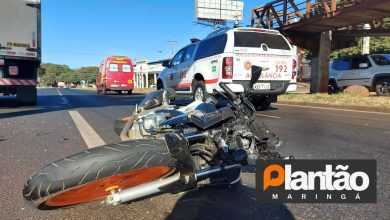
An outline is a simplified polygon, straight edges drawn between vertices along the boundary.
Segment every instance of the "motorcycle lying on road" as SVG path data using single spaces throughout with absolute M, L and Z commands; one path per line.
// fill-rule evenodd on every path
M 266 126 L 262 121 L 256 118 L 256 110 L 248 99 L 250 90 L 260 77 L 262 67 L 252 66 L 252 76 L 248 86 L 243 94 L 234 94 L 224 82 L 219 84 L 224 93 L 215 90 L 213 92 L 229 102 L 226 106 L 217 108 L 217 100 L 211 96 L 206 102 L 195 101 L 187 106 L 180 108 L 168 103 L 175 98 L 175 91 L 170 89 L 158 90 L 147 95 L 131 116 L 127 117 L 120 124 L 116 123 L 115 129 L 123 141 L 119 143 L 100 146 L 65 158 L 52 163 L 43 168 L 30 178 L 26 183 L 23 190 L 23 195 L 26 200 L 39 209 L 52 209 L 69 206 L 100 200 L 104 200 L 108 204 L 114 205 L 164 193 L 176 193 L 191 190 L 203 185 L 221 185 L 226 186 L 234 184 L 240 181 L 241 167 L 249 164 L 253 165 L 257 159 L 281 159 L 280 154 L 274 150 L 282 143 Z

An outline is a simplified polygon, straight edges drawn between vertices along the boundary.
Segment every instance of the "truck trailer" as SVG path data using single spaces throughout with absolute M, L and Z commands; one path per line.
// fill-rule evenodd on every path
M 16 101 L 21 104 L 35 105 L 37 101 L 37 71 L 41 61 L 41 0 L 1 0 L 0 3 L 0 93 L 6 96 L 11 95 L 16 95 Z

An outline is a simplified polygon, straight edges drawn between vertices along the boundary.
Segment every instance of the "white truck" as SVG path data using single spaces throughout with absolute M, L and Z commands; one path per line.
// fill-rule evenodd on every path
M 16 95 L 17 102 L 22 104 L 35 105 L 37 100 L 37 70 L 41 61 L 41 0 L 1 0 L 0 3 L 0 94 L 7 95 Z
M 172 88 L 179 92 L 192 93 L 195 100 L 204 101 L 209 94 L 212 94 L 214 89 L 222 91 L 218 83 L 223 81 L 234 92 L 241 93 L 250 83 L 252 65 L 260 66 L 267 68 L 262 73 L 258 82 L 254 84 L 250 91 L 252 102 L 257 109 L 266 109 L 270 107 L 271 102 L 277 102 L 277 96 L 284 93 L 287 89 L 294 74 L 296 67 L 295 55 L 290 44 L 278 31 L 255 28 L 244 28 L 226 28 L 218 30 L 210 34 L 204 40 L 192 39 L 190 44 L 183 48 L 169 61 L 162 63 L 165 68 L 159 75 L 157 82 L 157 88 Z

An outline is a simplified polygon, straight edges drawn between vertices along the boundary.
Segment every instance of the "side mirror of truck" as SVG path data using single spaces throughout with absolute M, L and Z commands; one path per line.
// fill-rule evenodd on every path
M 171 67 L 171 63 L 170 60 L 165 60 L 164 62 L 163 60 L 162 66 L 165 67 L 169 67 L 167 68 Z

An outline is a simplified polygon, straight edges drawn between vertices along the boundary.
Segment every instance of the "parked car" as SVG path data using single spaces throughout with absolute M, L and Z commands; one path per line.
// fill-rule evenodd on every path
M 172 59 L 163 63 L 165 69 L 158 75 L 157 86 L 158 89 L 169 88 L 188 93 L 192 93 L 194 99 L 204 101 L 207 97 L 215 89 L 222 92 L 218 84 L 220 81 L 226 83 L 230 89 L 237 93 L 243 92 L 245 87 L 249 86 L 249 81 L 251 77 L 251 66 L 255 65 L 263 67 L 268 70 L 263 71 L 259 80 L 253 87 L 251 91 L 252 99 L 256 108 L 268 108 L 271 102 L 277 102 L 277 96 L 285 92 L 292 78 L 294 62 L 294 56 L 291 45 L 278 31 L 253 28 L 238 28 L 230 29 L 226 28 L 214 32 L 210 34 L 203 40 L 192 39 L 191 43 L 178 51 Z
M 377 95 L 384 96 L 390 96 L 390 54 L 368 54 L 370 55 L 359 56 L 347 58 L 342 58 L 333 60 L 330 62 L 329 81 L 329 87 L 331 92 L 344 89 L 348 86 L 355 85 L 361 85 L 367 87 L 371 91 L 375 91 Z
M 124 91 L 131 95 L 134 85 L 134 70 L 133 65 L 131 59 L 127 57 L 117 56 L 110 56 L 102 61 L 99 67 L 99 72 L 97 76 L 96 83 L 97 94 L 104 93 L 102 94 L 106 95 L 108 91 L 115 91 L 120 94 Z

